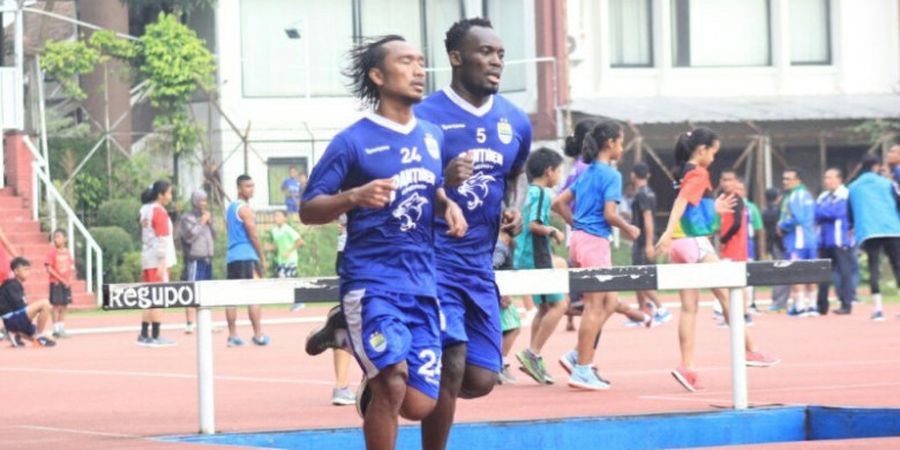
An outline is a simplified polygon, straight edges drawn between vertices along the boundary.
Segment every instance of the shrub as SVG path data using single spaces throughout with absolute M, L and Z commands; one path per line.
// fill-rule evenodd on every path
M 126 254 L 132 250 L 132 239 L 126 231 L 120 227 L 112 226 L 106 227 L 94 227 L 88 230 L 103 251 L 104 259 L 104 276 L 111 282 L 118 282 L 118 267 L 122 262 Z
M 133 240 L 139 241 L 141 237 L 141 231 L 139 219 L 139 211 L 141 206 L 139 200 L 135 199 L 114 199 L 105 201 L 101 204 L 97 213 L 97 223 L 99 227 L 114 227 L 122 229 Z

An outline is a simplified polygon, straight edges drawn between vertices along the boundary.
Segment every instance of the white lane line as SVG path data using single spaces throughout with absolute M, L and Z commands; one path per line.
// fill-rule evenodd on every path
M 26 429 L 40 431 L 44 431 L 64 433 L 81 434 L 96 436 L 114 437 L 119 438 L 140 439 L 144 439 L 141 436 L 117 433 L 103 432 L 87 430 L 83 430 L 63 428 L 29 425 L 15 425 L 16 428 Z
M 15 372 L 81 375 L 115 376 L 130 377 L 165 378 L 190 379 L 197 379 L 196 374 L 161 372 L 121 371 L 87 370 L 65 369 L 49 369 L 14 367 L 0 367 L 0 372 Z M 218 375 L 216 375 L 215 380 L 229 381 L 248 382 L 279 384 L 302 384 L 325 385 L 330 386 L 335 383 L 331 381 L 301 379 L 273 378 Z
M 140 326 L 111 326 L 109 327 L 79 328 L 69 329 L 65 330 L 71 335 L 79 335 L 98 334 L 115 333 L 140 332 Z M 313 317 L 287 318 L 265 319 L 261 321 L 263 325 L 302 324 L 306 324 L 321 323 L 325 321 L 326 316 L 317 316 Z M 184 324 L 165 324 L 160 326 L 162 330 L 184 330 Z M 250 320 L 237 320 L 237 326 L 246 326 L 250 325 Z M 213 322 L 213 327 L 224 327 L 228 325 L 225 321 Z
M 787 387 L 777 388 L 751 389 L 748 393 L 753 394 L 785 392 L 808 391 L 824 391 L 845 390 L 875 388 L 900 386 L 900 382 L 885 382 L 882 383 L 846 384 L 814 386 Z M 692 401 L 725 401 L 720 399 L 700 398 L 711 395 L 718 396 L 731 394 L 731 391 L 710 391 L 706 392 L 675 394 L 639 396 L 639 398 L 646 399 L 679 400 L 686 400 L 692 396 L 696 399 Z
M 808 363 L 782 363 L 772 368 L 754 368 L 748 367 L 748 370 L 756 371 L 761 370 L 771 370 L 795 368 L 837 367 L 867 365 L 892 364 L 900 363 L 900 359 L 884 359 L 886 360 L 835 361 Z M 603 375 L 628 376 L 655 375 L 670 373 L 671 369 L 667 368 L 665 369 L 627 370 L 621 371 L 603 371 Z M 731 366 L 698 367 L 695 371 L 704 373 L 713 372 L 731 372 Z

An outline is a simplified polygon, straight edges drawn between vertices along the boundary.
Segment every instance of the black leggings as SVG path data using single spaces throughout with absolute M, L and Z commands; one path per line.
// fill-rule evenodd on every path
M 889 260 L 895 278 L 895 282 L 900 283 L 900 237 L 879 237 L 865 240 L 862 244 L 862 248 L 865 250 L 868 259 L 869 279 L 870 289 L 872 294 L 880 294 L 879 282 L 880 274 L 880 253 L 883 248 Z

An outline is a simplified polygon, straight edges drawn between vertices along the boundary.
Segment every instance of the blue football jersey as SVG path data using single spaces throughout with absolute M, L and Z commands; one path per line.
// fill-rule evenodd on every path
M 492 273 L 492 255 L 498 234 L 507 176 L 523 167 L 530 151 L 532 129 L 527 116 L 522 110 L 500 95 L 495 95 L 478 109 L 460 97 L 449 87 L 441 91 L 435 92 L 414 108 L 415 114 L 419 117 L 440 126 L 444 134 L 443 159 L 444 166 L 461 153 L 471 152 L 474 162 L 474 173 L 466 182 L 457 188 L 447 190 L 447 195 L 460 206 L 468 223 L 468 233 L 462 238 L 453 238 L 446 234 L 448 227 L 442 216 L 436 218 L 436 254 L 439 264 Z
M 308 201 L 320 195 L 331 195 L 363 185 L 375 179 L 393 179 L 396 188 L 388 205 L 378 209 L 356 207 L 347 213 L 347 241 L 339 273 L 343 290 L 377 287 L 390 292 L 436 297 L 433 227 L 435 192 L 443 183 L 441 157 L 443 133 L 433 124 L 418 119 L 407 125 L 398 124 L 372 113 L 336 135 L 312 171 L 302 201 Z

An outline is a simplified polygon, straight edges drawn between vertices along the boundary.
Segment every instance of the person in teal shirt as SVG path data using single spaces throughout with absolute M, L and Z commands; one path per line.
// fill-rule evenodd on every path
M 293 278 L 297 276 L 297 259 L 298 255 L 297 250 L 303 246 L 304 242 L 299 234 L 292 226 L 287 223 L 287 215 L 284 211 L 278 210 L 275 213 L 275 221 L 276 225 L 271 231 L 272 238 L 274 243 L 274 249 L 276 253 L 276 272 L 278 278 Z
M 552 255 L 551 239 L 559 245 L 564 241 L 564 235 L 560 230 L 550 225 L 550 206 L 553 199 L 551 188 L 557 185 L 562 179 L 562 155 L 552 150 L 542 147 L 531 154 L 526 163 L 527 176 L 531 181 L 522 213 L 525 224 L 522 231 L 516 238 L 514 256 L 514 266 L 516 270 L 529 269 L 545 269 L 557 266 L 565 267 L 565 261 Z M 521 364 L 521 370 L 541 384 L 552 384 L 554 381 L 547 370 L 543 359 L 540 355 L 541 350 L 567 309 L 567 303 L 563 294 L 551 294 L 547 295 L 534 295 L 532 299 L 538 310 L 531 326 L 531 337 L 528 348 L 515 355 Z

